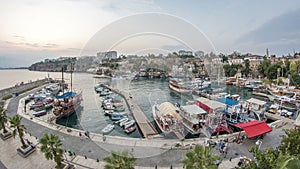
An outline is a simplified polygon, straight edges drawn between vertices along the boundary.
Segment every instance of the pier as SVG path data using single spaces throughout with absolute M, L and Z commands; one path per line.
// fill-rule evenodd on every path
M 147 138 L 150 136 L 157 135 L 158 133 L 154 126 L 153 126 L 149 120 L 142 111 L 138 105 L 130 95 L 124 92 L 117 90 L 116 90 L 109 86 L 102 84 L 101 85 L 106 87 L 110 89 L 112 91 L 116 93 L 117 93 L 124 98 L 130 112 L 131 114 L 132 112 L 133 117 L 137 124 L 144 137 Z

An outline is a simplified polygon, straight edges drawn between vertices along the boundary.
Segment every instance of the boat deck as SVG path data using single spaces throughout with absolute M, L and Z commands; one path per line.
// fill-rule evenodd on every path
M 152 135 L 157 135 L 158 133 L 154 126 L 153 126 L 149 120 L 142 111 L 138 105 L 134 100 L 134 99 L 127 94 L 127 93 L 117 90 L 114 89 L 109 86 L 105 85 L 102 85 L 108 88 L 114 92 L 119 94 L 120 95 L 124 98 L 130 112 L 132 113 L 133 117 L 137 124 L 144 137 L 147 138 Z

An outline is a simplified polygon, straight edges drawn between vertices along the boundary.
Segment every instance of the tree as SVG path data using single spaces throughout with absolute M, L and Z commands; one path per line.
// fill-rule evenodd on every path
M 215 164 L 216 160 L 220 159 L 220 157 L 212 155 L 211 150 L 212 152 L 212 148 L 210 147 L 204 147 L 201 145 L 196 145 L 194 149 L 193 150 L 186 153 L 185 156 L 184 160 L 182 162 L 185 166 L 186 169 L 212 169 L 217 168 L 219 167 Z
M 271 61 L 266 59 L 264 59 L 262 63 L 258 66 L 258 70 L 260 74 L 264 77 L 268 76 L 266 74 L 268 68 L 271 64 Z
M 1 105 L 0 107 L 0 121 L 1 125 L 0 126 L 0 131 L 2 128 L 3 132 L 3 133 L 7 133 L 8 132 L 5 126 L 5 122 L 6 124 L 8 120 L 7 114 L 6 116 L 6 111 Z
M 132 157 L 129 156 L 128 152 L 112 152 L 110 156 L 105 157 L 105 158 L 102 160 L 106 162 L 105 169 L 124 169 L 122 168 L 130 169 L 134 169 L 134 166 L 133 166 L 136 161 L 136 158 Z
M 279 150 L 285 154 L 295 156 L 299 158 L 300 158 L 300 142 L 299 144 L 300 137 L 300 130 L 294 129 L 290 129 L 292 130 L 285 130 L 286 137 L 284 135 L 281 141 L 281 145 L 279 146 Z
M 293 74 L 298 73 L 298 67 L 296 63 L 297 62 L 292 61 L 290 64 L 290 73 Z
M 229 64 L 225 64 L 223 67 L 225 74 L 226 77 L 230 77 L 230 65 Z
M 251 72 L 250 66 L 250 62 L 247 58 L 244 63 L 245 65 L 245 66 L 242 70 L 242 74 L 247 77 L 248 77 L 248 76 Z
M 41 145 L 41 151 L 45 154 L 45 158 L 48 160 L 54 160 L 57 164 L 56 168 L 61 168 L 62 166 L 62 162 L 61 164 L 63 157 L 63 149 L 61 149 L 62 143 L 62 142 L 59 138 L 59 136 L 53 134 L 47 135 L 49 134 L 43 134 L 45 135 L 41 138 L 40 138 L 39 142 Z
M 16 115 L 14 116 L 10 119 L 11 128 L 13 128 L 13 138 L 14 136 L 14 139 L 17 134 L 18 133 L 22 146 L 22 148 L 26 148 L 27 146 L 23 138 L 24 137 L 24 133 L 26 129 L 26 127 L 25 126 L 21 124 L 21 119 L 23 118 L 18 115 Z
M 296 129 L 291 129 L 289 130 L 285 130 L 286 136 L 283 136 L 280 146 L 276 149 L 270 148 L 268 148 L 264 151 L 260 151 L 257 147 L 253 147 L 249 150 L 253 155 L 255 159 L 255 161 L 251 161 L 249 166 L 244 166 L 241 168 L 250 169 L 288 169 L 299 168 L 300 164 L 300 141 L 299 143 L 300 135 L 300 130 Z

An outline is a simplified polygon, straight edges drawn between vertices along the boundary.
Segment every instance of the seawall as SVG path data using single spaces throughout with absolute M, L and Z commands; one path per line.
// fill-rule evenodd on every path
M 25 83 L 18 85 L 16 85 L 12 87 L 0 90 L 0 101 L 3 100 L 5 100 L 13 96 L 13 94 L 19 94 L 32 89 L 45 84 L 49 82 L 47 78 L 45 78 L 45 79 L 33 81 L 31 82 Z

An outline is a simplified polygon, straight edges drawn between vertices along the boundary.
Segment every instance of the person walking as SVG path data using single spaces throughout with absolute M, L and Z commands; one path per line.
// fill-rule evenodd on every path
M 81 141 L 83 140 L 83 137 L 81 132 L 79 132 L 79 136 Z

